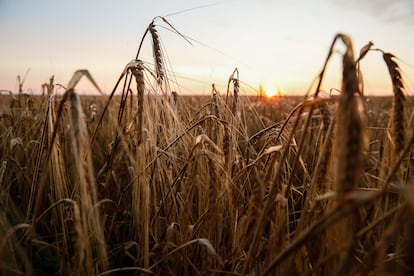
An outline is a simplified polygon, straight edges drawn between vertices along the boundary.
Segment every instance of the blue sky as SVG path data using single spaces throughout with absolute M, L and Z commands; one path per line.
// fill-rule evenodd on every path
M 165 1 L 91 0 L 87 1 L 73 0 L 37 0 L 0 0 L 0 89 L 17 90 L 16 76 L 25 74 L 29 68 L 24 88 L 39 91 L 42 84 L 53 74 L 57 83 L 66 84 L 75 70 L 87 68 L 105 92 L 110 92 L 123 68 L 135 55 L 141 38 L 147 26 L 155 16 L 165 16 L 181 33 L 195 40 L 191 46 L 184 39 L 168 30 L 168 26 L 161 21 L 156 21 L 169 68 L 175 73 L 172 89 L 184 93 L 209 93 L 213 82 L 223 93 L 229 76 L 235 68 L 239 69 L 243 92 L 247 93 L 261 84 L 268 89 L 279 89 L 284 93 L 304 94 L 321 68 L 335 34 L 339 32 L 347 34 L 352 38 L 355 56 L 368 41 L 373 41 L 376 47 L 391 52 L 401 59 L 400 63 L 407 83 L 408 93 L 414 92 L 414 2 L 410 0 L 387 1 L 327 0 L 302 1 L 274 0 L 205 1 L 193 0 Z M 365 92 L 387 94 L 392 88 L 385 65 L 379 53 L 373 52 L 368 54 L 361 64 L 365 79 Z M 340 55 L 336 54 L 328 68 L 327 79 L 323 89 L 340 88 L 340 79 L 341 74 Z M 152 63 L 151 40 L 146 38 L 140 58 L 146 62 Z M 85 82 L 79 87 L 79 91 L 88 91 L 94 88 Z M 191 10 L 174 15 L 166 16 L 187 9 Z

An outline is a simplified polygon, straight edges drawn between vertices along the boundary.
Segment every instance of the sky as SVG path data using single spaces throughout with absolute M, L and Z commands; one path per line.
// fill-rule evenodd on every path
M 338 32 L 351 36 L 355 57 L 359 55 L 359 50 L 371 40 L 376 47 L 396 55 L 405 80 L 407 94 L 414 94 L 414 1 L 410 0 L 312 0 L 226 0 L 222 1 L 180 0 L 135 1 L 123 0 L 0 0 L 0 90 L 18 91 L 17 76 L 26 77 L 23 88 L 25 93 L 39 93 L 42 85 L 54 74 L 55 82 L 66 86 L 75 70 L 87 68 L 105 94 L 110 93 L 123 69 L 128 62 L 135 58 L 139 44 L 149 23 L 157 16 L 164 16 L 191 44 L 176 33 L 162 20 L 155 21 L 162 45 L 163 53 L 169 74 L 171 89 L 180 93 L 210 93 L 213 82 L 221 94 L 225 92 L 229 76 L 237 67 L 241 84 L 241 92 L 247 94 L 252 93 L 261 85 L 267 90 L 279 91 L 283 94 L 304 95 L 322 67 L 333 39 Z M 380 53 L 371 51 L 361 62 L 366 94 L 383 95 L 393 92 L 387 69 Z M 345 48 L 339 43 L 328 67 L 322 89 L 325 93 L 340 88 L 341 66 L 341 53 Z M 154 68 L 150 35 L 146 36 L 139 56 L 149 67 Z M 78 92 L 88 93 L 96 90 L 86 81 L 82 81 L 77 88 Z

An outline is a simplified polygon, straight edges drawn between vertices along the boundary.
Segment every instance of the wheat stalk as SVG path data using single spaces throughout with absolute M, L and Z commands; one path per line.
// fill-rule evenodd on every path
M 84 239 L 86 252 L 85 253 L 88 272 L 90 273 L 94 272 L 92 245 L 95 247 L 98 254 L 99 263 L 102 269 L 106 269 L 107 265 L 107 259 L 105 242 L 103 230 L 101 224 L 99 212 L 93 208 L 94 205 L 97 201 L 96 186 L 93 167 L 91 157 L 88 153 L 87 143 L 88 141 L 87 132 L 84 115 L 78 96 L 71 88 L 68 92 L 69 100 L 71 104 L 71 127 L 70 132 L 73 152 L 76 164 L 76 168 L 78 175 L 80 199 L 80 205 L 82 210 L 81 215 L 82 224 L 84 228 L 82 232 L 87 233 L 91 231 L 95 240 Z M 88 217 L 93 214 L 92 218 Z
M 135 78 L 137 87 L 138 98 L 137 105 L 137 111 L 136 124 L 137 130 L 136 141 L 135 178 L 132 195 L 132 210 L 134 217 L 134 224 L 136 231 L 137 238 L 140 237 L 143 241 L 143 250 L 144 264 L 145 268 L 149 268 L 150 247 L 149 249 L 150 235 L 150 190 L 149 184 L 145 180 L 145 170 L 146 160 L 145 143 L 143 143 L 143 125 L 144 103 L 145 84 L 143 70 L 142 62 L 138 61 L 130 69 Z M 142 225 L 142 232 L 140 232 L 141 227 Z
M 336 113 L 336 124 L 334 146 L 334 168 L 333 173 L 335 189 L 338 202 L 345 200 L 353 189 L 360 186 L 363 179 L 363 173 L 365 157 L 365 153 L 368 148 L 368 142 L 367 121 L 364 107 L 359 89 L 359 85 L 351 38 L 343 34 L 337 34 L 336 39 L 342 40 L 346 47 L 346 51 L 343 55 L 342 62 L 343 71 L 341 92 Z M 337 273 L 343 273 L 350 265 L 355 251 L 356 241 L 356 226 L 359 225 L 359 213 L 355 210 L 347 219 L 336 225 L 326 233 L 326 238 L 328 239 L 327 246 L 329 254 L 333 254 L 332 249 L 338 243 L 345 242 L 338 239 L 338 235 L 341 236 L 347 235 L 346 244 L 346 249 L 337 256 L 336 261 L 332 261 L 329 265 L 330 269 L 335 269 Z

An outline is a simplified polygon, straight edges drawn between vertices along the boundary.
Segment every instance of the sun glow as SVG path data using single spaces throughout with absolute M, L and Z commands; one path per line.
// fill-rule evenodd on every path
M 271 98 L 277 95 L 277 92 L 275 88 L 271 87 L 265 87 L 264 90 L 265 94 L 267 98 Z

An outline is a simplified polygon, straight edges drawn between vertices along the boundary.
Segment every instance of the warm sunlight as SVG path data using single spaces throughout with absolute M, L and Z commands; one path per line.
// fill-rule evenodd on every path
M 266 97 L 269 98 L 271 98 L 277 95 L 277 92 L 276 88 L 272 87 L 265 87 L 264 89 Z

